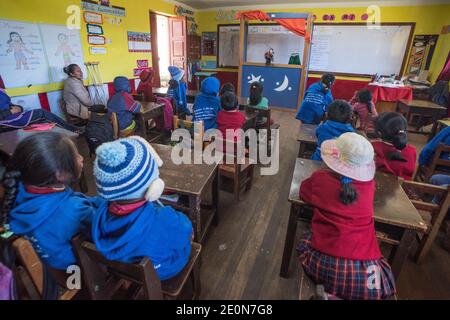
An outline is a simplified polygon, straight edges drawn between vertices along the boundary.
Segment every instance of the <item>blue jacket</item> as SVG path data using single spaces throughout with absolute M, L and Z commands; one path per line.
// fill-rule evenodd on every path
M 114 81 L 115 94 L 109 99 L 107 106 L 110 112 L 115 112 L 117 115 L 120 130 L 125 130 L 133 124 L 134 118 L 134 114 L 138 113 L 141 108 L 141 104 L 134 100 L 133 96 L 130 94 L 131 90 L 130 84 L 127 78 L 123 77 L 117 77 Z
M 443 143 L 450 146 L 450 127 L 447 127 L 439 132 L 431 141 L 426 144 L 419 156 L 419 165 L 424 166 L 431 164 L 432 158 L 433 160 L 434 153 L 440 143 Z M 444 153 L 441 157 L 441 159 L 446 159 L 450 160 L 450 154 Z
M 315 160 L 322 161 L 321 155 L 321 151 L 320 147 L 322 143 L 326 140 L 334 139 L 337 138 L 344 133 L 349 132 L 355 132 L 355 130 L 351 124 L 346 123 L 342 123 L 331 120 L 327 120 L 327 121 L 317 127 L 316 131 L 317 143 L 317 147 L 314 153 L 310 159 Z
M 107 259 L 125 262 L 137 262 L 143 257 L 148 257 L 152 262 L 160 279 L 164 280 L 172 277 L 179 273 L 188 262 L 191 249 L 191 236 L 193 231 L 191 222 L 186 216 L 170 207 L 160 207 L 150 202 L 127 215 L 123 216 L 115 216 L 108 211 L 108 204 L 102 205 L 97 212 L 92 223 L 92 239 L 98 249 Z
M 175 99 L 176 106 L 177 110 L 181 110 L 187 115 L 191 115 L 191 113 L 187 105 L 187 86 L 185 82 L 178 82 L 177 80 L 178 86 L 174 89 L 169 89 L 167 93 L 167 96 Z
M 9 222 L 11 230 L 15 233 L 24 236 L 29 239 L 36 251 L 44 262 L 56 269 L 66 270 L 68 266 L 76 264 L 76 259 L 72 251 L 71 240 L 75 235 L 81 232 L 88 236 L 90 233 L 90 224 L 94 215 L 96 208 L 102 201 L 100 198 L 87 198 L 83 194 L 75 192 L 69 188 L 61 192 L 46 194 L 33 194 L 26 192 L 24 186 L 20 185 L 14 208 L 9 214 Z
M 202 83 L 201 89 L 201 93 L 196 97 L 193 109 L 194 111 L 193 121 L 198 121 L 203 120 L 204 126 L 205 131 L 212 128 L 217 128 L 217 124 L 216 120 L 218 112 L 221 110 L 221 104 L 219 96 L 218 98 L 218 93 L 220 89 L 220 84 L 219 80 L 213 77 L 207 77 Z
M 296 119 L 300 120 L 305 123 L 310 124 L 318 124 L 321 122 L 325 112 L 326 112 L 329 104 L 333 102 L 333 98 L 330 90 L 326 93 L 324 93 L 322 84 L 320 81 L 311 85 L 306 92 L 304 99 L 297 114 Z

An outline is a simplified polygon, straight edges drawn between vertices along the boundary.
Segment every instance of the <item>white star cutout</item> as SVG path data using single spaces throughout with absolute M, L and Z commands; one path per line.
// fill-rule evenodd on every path
M 250 79 L 248 83 L 250 84 L 254 82 L 259 82 L 261 78 L 261 75 L 257 77 L 254 76 L 254 74 L 251 74 L 251 79 L 249 76 L 248 79 Z

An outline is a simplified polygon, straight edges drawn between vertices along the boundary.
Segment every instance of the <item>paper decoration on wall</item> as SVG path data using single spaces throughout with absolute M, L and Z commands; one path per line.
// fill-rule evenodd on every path
M 435 49 L 439 35 L 416 35 L 414 38 L 410 56 L 407 69 L 407 73 L 412 76 L 419 75 L 420 71 L 425 70 L 429 70 L 431 62 Z
M 129 52 L 151 52 L 151 34 L 149 33 L 135 32 L 128 32 L 128 44 Z
M 332 21 L 336 20 L 335 19 L 335 15 L 333 14 L 329 16 L 329 20 Z
M 88 35 L 88 43 L 92 45 L 105 45 L 105 37 L 102 36 Z
M 198 25 L 196 21 L 194 16 L 194 12 L 183 7 L 178 5 L 174 5 L 174 11 L 177 16 L 181 16 L 186 17 L 188 34 L 195 34 L 197 33 Z
M 102 14 L 91 12 L 86 11 L 85 13 L 84 11 L 84 19 L 86 23 L 103 24 L 103 18 Z
M 330 20 L 330 16 L 328 15 L 323 15 L 323 18 L 321 18 L 325 21 L 326 21 Z
M 7 88 L 16 87 L 21 87 L 35 84 L 45 84 L 50 82 L 48 70 L 48 66 L 45 55 L 44 48 L 40 34 L 39 26 L 35 24 L 4 20 L 0 20 L 0 73 Z
M 91 24 L 87 24 L 87 30 L 88 34 L 99 35 L 103 35 L 103 30 L 102 26 Z
M 40 25 L 42 37 L 44 44 L 48 59 L 48 63 L 53 81 L 60 82 L 64 81 L 67 77 L 62 68 L 70 64 L 77 64 L 81 67 L 83 72 L 85 72 L 84 65 L 84 60 L 79 31 L 77 30 L 71 30 L 63 25 L 51 25 L 44 24 Z
M 105 6 L 89 2 L 82 1 L 82 6 L 83 10 L 110 15 L 124 17 L 126 16 L 126 12 L 125 8 L 113 6 Z
M 148 60 L 137 60 L 137 67 L 140 68 L 148 68 L 149 65 Z
M 354 14 L 350 14 L 348 17 L 348 18 L 350 21 L 354 21 L 356 17 L 356 15 Z
M 73 63 L 79 64 L 84 69 L 84 60 L 80 37 L 79 30 L 69 30 L 65 25 L 58 25 L 36 24 L 16 21 L 4 20 L 0 20 L 0 74 L 7 88 L 22 87 L 63 81 L 66 77 L 62 70 L 67 65 Z
M 225 22 L 229 22 L 236 21 L 236 16 L 238 12 L 239 11 L 234 10 L 228 11 L 230 10 L 218 10 L 216 14 L 216 18 L 215 19 L 216 21 Z
M 364 13 L 361 17 L 361 20 L 366 21 L 367 21 L 369 16 L 368 15 L 366 12 L 365 15 Z
M 90 47 L 90 52 L 92 55 L 105 54 L 107 53 L 107 49 L 104 47 Z
M 143 71 L 148 70 L 149 70 L 148 66 L 147 68 L 135 68 L 134 71 L 134 75 L 135 77 L 139 77 Z

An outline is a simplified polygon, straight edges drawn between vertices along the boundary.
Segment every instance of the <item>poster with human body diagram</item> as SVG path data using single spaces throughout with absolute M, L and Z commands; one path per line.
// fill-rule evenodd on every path
M 41 24 L 40 26 L 44 45 L 48 58 L 49 66 L 53 82 L 60 82 L 65 80 L 67 76 L 63 71 L 64 67 L 70 64 L 78 64 L 81 68 L 85 76 L 88 75 L 85 68 L 79 30 L 71 30 L 63 25 L 57 25 Z
M 7 88 L 14 87 L 23 87 L 31 85 L 44 84 L 49 83 L 50 79 L 48 69 L 45 53 L 38 25 L 36 24 L 5 20 L 0 20 L 0 74 Z

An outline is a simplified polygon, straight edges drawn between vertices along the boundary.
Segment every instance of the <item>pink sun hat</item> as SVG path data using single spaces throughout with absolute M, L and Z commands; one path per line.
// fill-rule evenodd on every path
M 321 146 L 321 155 L 323 160 L 330 169 L 346 177 L 359 181 L 371 181 L 374 177 L 376 169 L 374 159 L 374 150 L 372 145 L 369 141 L 359 134 L 349 132 L 342 134 L 338 139 L 328 140 L 324 141 Z

